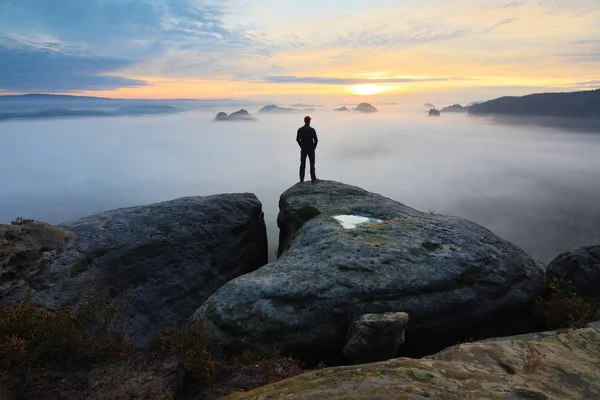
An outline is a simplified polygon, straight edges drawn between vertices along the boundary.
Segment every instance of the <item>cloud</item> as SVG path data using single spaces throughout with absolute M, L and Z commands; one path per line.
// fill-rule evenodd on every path
M 600 88 L 600 80 L 592 80 L 588 81 L 578 82 L 568 85 L 569 88 L 584 89 L 596 89 Z
M 47 91 L 115 89 L 119 87 L 144 85 L 144 82 L 116 76 L 125 72 L 129 75 L 179 77 L 211 76 L 242 59 L 262 59 L 272 57 L 273 51 L 243 30 L 225 22 L 227 1 L 201 0 L 58 0 L 49 1 L 29 0 L 0 0 L 0 41 L 4 36 L 20 42 L 20 46 L 6 46 L 7 39 L 1 42 L 0 89 L 11 90 L 42 90 Z M 16 73 L 28 64 L 24 73 Z
M 482 30 L 478 33 L 483 34 L 488 33 L 493 31 L 500 27 L 500 26 L 515 22 L 519 20 L 515 18 L 507 18 L 502 21 Z
M 243 41 L 244 37 L 239 31 L 225 27 L 223 2 L 187 0 L 57 0 L 50 1 L 28 0 L 2 0 L 0 7 L 0 33 L 46 35 L 62 42 L 77 43 L 105 53 L 116 53 L 120 56 L 136 57 L 159 53 L 175 43 L 199 48 Z
M 504 4 L 502 8 L 514 8 L 522 6 L 525 2 L 525 0 L 513 0 Z
M 349 47 L 353 48 L 368 47 L 378 47 L 401 48 L 427 43 L 443 41 L 461 37 L 468 33 L 470 29 L 460 28 L 447 31 L 441 31 L 434 28 L 423 27 L 413 30 L 409 30 L 405 32 L 386 32 L 388 26 L 384 25 L 378 28 L 352 32 L 345 36 L 339 36 L 327 45 L 335 47 Z
M 34 91 L 45 92 L 63 92 L 83 90 L 107 90 L 125 87 L 137 87 L 146 85 L 143 81 L 110 75 L 132 64 L 124 59 L 95 56 L 79 49 L 70 47 L 61 43 L 48 42 L 36 43 L 30 43 L 8 38 L 0 39 L 0 89 L 7 91 L 22 92 Z
M 457 78 L 393 78 L 374 79 L 360 78 L 310 77 L 286 76 L 270 76 L 262 78 L 262 82 L 269 83 L 286 83 L 309 84 L 336 85 L 376 84 L 404 83 L 425 82 L 432 82 L 447 81 L 457 79 Z
M 593 62 L 595 63 L 600 61 L 600 40 L 579 40 L 570 43 L 567 51 L 562 53 L 554 54 L 555 57 L 565 58 L 570 62 Z

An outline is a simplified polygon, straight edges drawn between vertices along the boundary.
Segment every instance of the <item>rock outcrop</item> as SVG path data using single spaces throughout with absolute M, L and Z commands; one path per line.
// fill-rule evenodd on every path
M 228 120 L 228 116 L 227 113 L 223 112 L 220 112 L 216 115 L 215 120 L 220 121 L 224 121 Z
M 280 107 L 276 105 L 267 105 L 265 106 L 258 111 L 261 113 L 292 113 L 304 111 L 296 109 Z
M 205 318 L 208 324 L 217 328 L 216 332 L 225 342 L 236 343 L 244 339 L 267 344 L 276 343 L 307 357 L 312 353 L 317 357 L 341 355 L 348 329 L 355 318 L 367 313 L 407 312 L 411 317 L 402 354 L 420 355 L 429 354 L 469 337 L 480 338 L 527 332 L 533 329 L 529 312 L 532 299 L 545 288 L 545 268 L 515 246 L 475 223 L 459 218 L 420 212 L 395 201 L 359 188 L 330 181 L 321 181 L 316 185 L 297 184 L 281 195 L 278 221 L 280 236 L 279 259 L 254 272 L 235 279 L 216 291 L 195 314 L 193 318 Z M 348 226 L 359 223 L 355 229 L 346 229 L 335 217 Z
M 255 121 L 256 118 L 249 114 L 247 110 L 242 109 L 228 115 L 224 112 L 219 112 L 214 120 L 217 121 Z
M 261 203 L 253 194 L 227 194 L 204 197 L 189 197 L 166 202 L 105 212 L 55 227 L 39 223 L 30 223 L 19 226 L 0 226 L 0 305 L 9 305 L 24 299 L 29 292 L 33 293 L 32 302 L 50 309 L 75 304 L 89 296 L 119 299 L 123 291 L 130 302 L 131 319 L 127 333 L 139 345 L 145 345 L 151 336 L 163 328 L 173 328 L 184 323 L 211 293 L 231 279 L 259 268 L 267 262 L 267 238 Z
M 459 104 L 455 104 L 450 106 L 445 107 L 440 111 L 443 112 L 468 112 L 469 108 L 469 106 L 467 106 L 463 107 L 463 106 Z
M 377 108 L 372 105 L 368 103 L 361 103 L 353 110 L 360 112 L 367 113 L 371 113 L 378 112 Z
M 568 281 L 572 281 L 577 294 L 584 297 L 593 298 L 600 298 L 600 245 L 592 245 L 572 249 L 556 257 L 548 266 L 547 271 L 547 277 L 549 282 L 558 279 Z
M 348 332 L 348 340 L 342 352 L 348 361 L 355 364 L 379 361 L 383 361 L 395 357 L 404 341 L 405 337 L 405 331 L 409 321 L 408 313 L 399 313 L 371 314 L 365 314 L 352 323 Z
M 440 111 L 434 108 L 430 109 L 428 113 L 430 117 L 431 116 L 440 116 Z
M 588 400 L 600 398 L 600 324 L 595 323 L 586 328 L 536 339 L 506 338 L 490 341 L 460 344 L 426 359 L 407 359 L 403 358 L 372 364 L 331 368 L 314 371 L 246 393 L 234 394 L 225 399 L 230 400 L 271 399 L 306 400 L 439 399 L 452 400 L 503 399 L 533 399 L 556 400 L 575 399 Z

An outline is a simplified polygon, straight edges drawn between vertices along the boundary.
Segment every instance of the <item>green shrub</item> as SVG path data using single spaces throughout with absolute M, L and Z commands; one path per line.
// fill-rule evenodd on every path
M 126 321 L 120 314 L 121 309 L 106 299 L 93 299 L 80 304 L 80 316 L 75 315 L 72 306 L 52 312 L 31 305 L 31 295 L 22 302 L 11 307 L 0 307 L 0 371 L 14 376 L 26 372 L 33 367 L 44 365 L 62 367 L 102 360 L 123 355 L 131 347 L 124 337 L 125 324 L 116 321 Z
M 215 375 L 215 363 L 210 350 L 209 341 L 209 337 L 200 322 L 189 323 L 180 330 L 163 330 L 152 339 L 152 345 L 163 353 L 175 353 L 180 359 L 185 369 L 193 378 L 198 383 L 204 385 L 209 385 L 213 382 Z
M 599 317 L 600 306 L 597 301 L 584 298 L 577 295 L 572 281 L 555 278 L 548 285 L 548 293 L 543 296 L 539 296 L 535 301 L 531 311 L 542 320 L 548 329 L 581 328 L 594 321 Z

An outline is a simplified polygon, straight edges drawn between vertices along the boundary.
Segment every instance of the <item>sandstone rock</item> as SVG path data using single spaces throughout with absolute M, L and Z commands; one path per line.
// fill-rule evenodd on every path
M 228 118 L 228 120 L 247 120 L 252 121 L 256 120 L 256 118 L 249 114 L 247 110 L 243 109 L 237 111 L 230 114 Z
M 552 281 L 555 278 L 572 281 L 576 291 L 581 296 L 593 298 L 600 298 L 600 245 L 592 245 L 572 249 L 569 251 L 558 256 L 548 265 L 547 272 L 548 281 Z
M 280 107 L 276 105 L 270 104 L 272 105 L 267 105 L 261 108 L 258 112 L 261 113 L 291 113 L 303 111 L 291 108 Z
M 193 318 L 205 318 L 208 324 L 217 328 L 216 333 L 226 342 L 235 343 L 245 339 L 267 344 L 277 343 L 304 356 L 322 357 L 326 354 L 340 357 L 348 329 L 355 318 L 363 314 L 405 311 L 412 318 L 400 353 L 414 355 L 429 354 L 470 337 L 482 338 L 529 332 L 534 329 L 529 311 L 533 298 L 545 288 L 545 268 L 515 246 L 475 223 L 459 218 L 420 212 L 397 202 L 359 188 L 330 181 L 320 181 L 317 185 L 297 184 L 281 195 L 278 222 L 280 229 L 280 258 L 256 271 L 233 280 L 214 293 L 195 314 Z M 358 216 L 372 222 L 347 230 L 333 217 L 341 215 Z
M 399 313 L 372 314 L 365 314 L 353 322 L 348 332 L 348 341 L 342 352 L 348 361 L 352 363 L 365 363 L 386 360 L 395 357 L 404 341 L 405 330 L 409 321 L 409 315 L 400 311 Z
M 241 109 L 228 115 L 224 112 L 219 112 L 215 118 L 215 121 L 255 121 L 256 118 L 249 114 L 247 110 Z
M 215 120 L 220 121 L 224 121 L 228 120 L 228 116 L 227 113 L 223 112 L 220 112 L 216 115 Z
M 378 112 L 377 108 L 372 105 L 368 103 L 360 103 L 355 109 L 355 111 L 366 113 L 371 113 Z
M 118 299 L 124 291 L 131 304 L 131 319 L 127 333 L 139 345 L 145 345 L 151 336 L 163 328 L 173 328 L 184 323 L 213 291 L 231 279 L 259 268 L 267 262 L 266 231 L 261 204 L 253 194 L 226 194 L 206 197 L 189 197 L 161 203 L 104 212 L 56 227 L 35 223 L 17 227 L 1 226 L 3 241 L 0 250 L 0 304 L 11 304 L 24 298 L 30 291 L 34 293 L 33 302 L 50 309 L 78 303 L 88 296 Z
M 32 288 L 31 285 L 36 285 L 37 275 L 42 271 L 48 269 L 49 260 L 56 254 L 72 244 L 75 238 L 74 234 L 48 224 L 39 222 L 33 222 L 22 225 L 0 225 L 0 305 L 10 305 L 25 299 Z
M 403 358 L 366 365 L 331 368 L 314 371 L 246 393 L 230 395 L 226 400 L 264 400 L 269 399 L 308 400 L 439 399 L 449 400 L 504 399 L 533 399 L 556 400 L 575 399 L 588 400 L 600 398 L 600 325 L 596 324 L 586 328 L 534 340 L 526 340 L 511 337 L 485 342 L 466 343 L 453 347 L 426 359 L 409 359 Z

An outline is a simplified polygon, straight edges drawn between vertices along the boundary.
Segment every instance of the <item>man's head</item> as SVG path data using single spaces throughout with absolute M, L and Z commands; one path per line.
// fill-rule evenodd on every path
M 310 124 L 311 120 L 311 117 L 309 116 L 305 116 L 304 119 L 305 124 Z

